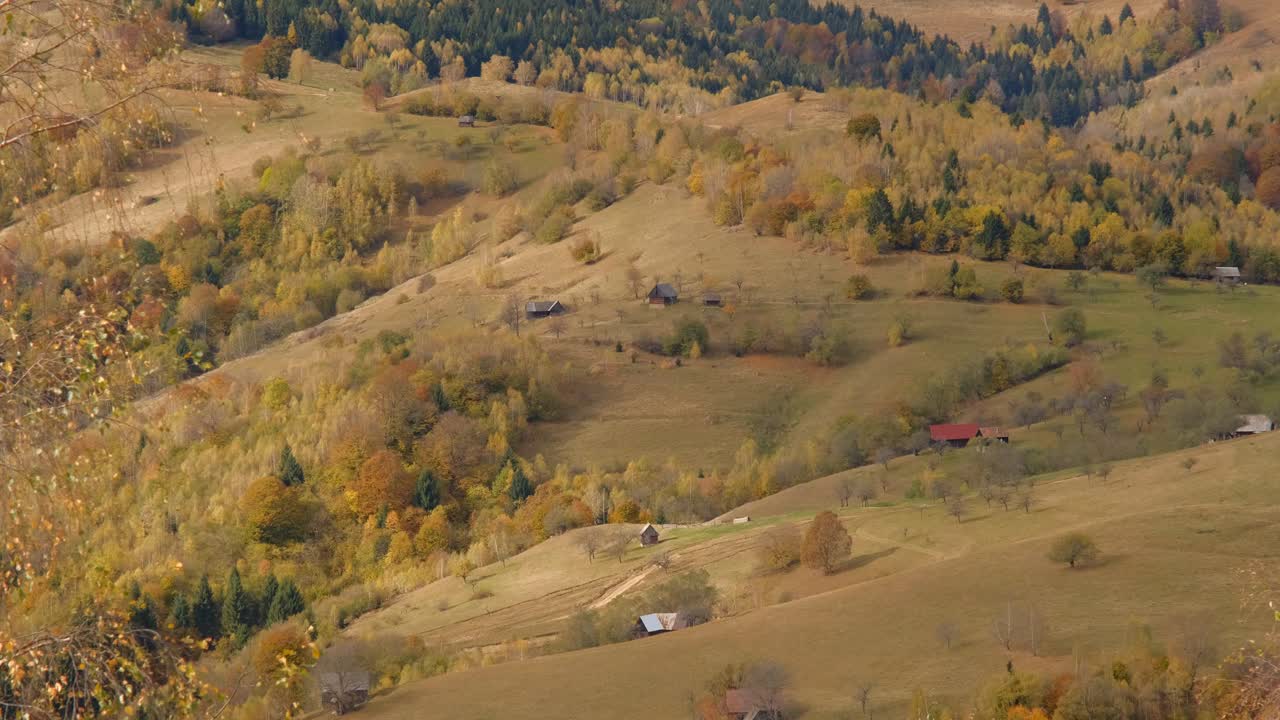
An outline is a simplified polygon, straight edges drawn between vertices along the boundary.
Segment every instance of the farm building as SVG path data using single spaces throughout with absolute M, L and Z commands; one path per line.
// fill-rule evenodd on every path
M 633 636 L 638 637 L 649 637 L 684 628 L 689 625 L 679 613 L 650 613 L 639 617 L 633 629 Z
M 650 305 L 657 305 L 662 306 L 671 305 L 677 302 L 678 298 L 678 294 L 674 287 L 667 283 L 657 283 L 648 294 L 647 300 Z
M 1234 266 L 1221 266 L 1214 268 L 1211 274 L 1214 279 L 1220 284 L 1238 284 L 1241 280 L 1241 274 L 1239 268 Z
M 1269 416 L 1260 414 L 1248 414 L 1240 416 L 1241 426 L 1234 431 L 1233 435 L 1238 436 L 1259 434 L 1272 431 L 1275 425 Z
M 714 292 L 708 292 L 703 294 L 703 302 L 704 306 L 715 307 L 721 306 L 723 301 L 721 294 Z
M 473 115 L 463 115 L 458 118 L 458 127 L 475 127 L 476 119 Z
M 998 427 L 992 426 L 983 426 L 979 430 L 978 436 L 988 440 L 1001 442 L 1005 443 L 1009 443 L 1009 436 L 1007 432 Z
M 356 710 L 367 702 L 370 689 L 370 675 L 366 672 L 332 672 L 319 674 L 318 679 L 322 705 L 339 715 Z
M 656 528 L 651 524 L 646 524 L 640 533 L 640 539 L 642 546 L 649 546 L 657 544 L 659 541 L 659 534 Z
M 540 300 L 538 301 L 529 301 L 526 305 L 526 316 L 531 319 L 547 317 L 562 314 L 567 309 L 557 300 Z
M 969 441 L 979 436 L 980 428 L 975 422 L 965 424 L 935 424 L 930 426 L 930 437 L 932 442 L 945 444 L 954 447 L 965 447 Z

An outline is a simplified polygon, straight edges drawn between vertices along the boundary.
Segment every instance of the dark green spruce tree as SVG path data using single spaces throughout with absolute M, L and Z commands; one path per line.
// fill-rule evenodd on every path
M 292 580 L 286 579 L 280 583 L 279 589 L 274 597 L 267 616 L 268 624 L 276 624 L 302 612 L 306 609 L 306 604 L 300 592 Z
M 278 471 L 279 480 L 286 486 L 293 486 L 302 484 L 305 480 L 303 468 L 296 458 L 290 446 L 286 444 L 283 449 L 280 456 Z
M 203 575 L 197 588 L 193 599 L 190 604 L 191 624 L 201 638 L 207 638 L 216 639 L 221 637 L 221 626 L 218 606 L 209 583 L 207 575 Z

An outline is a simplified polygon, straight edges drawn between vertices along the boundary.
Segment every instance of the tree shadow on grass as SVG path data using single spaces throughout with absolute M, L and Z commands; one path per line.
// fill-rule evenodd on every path
M 1104 570 L 1109 568 L 1114 565 L 1120 564 L 1124 562 L 1128 559 L 1127 555 L 1119 553 L 1102 553 L 1098 558 L 1090 562 L 1071 567 L 1062 563 L 1062 569 L 1071 573 L 1078 573 L 1083 574 L 1092 571 Z
M 857 569 L 865 566 L 875 561 L 889 556 L 895 553 L 899 549 L 896 545 L 880 551 L 852 557 L 837 565 L 831 574 L 834 575 Z

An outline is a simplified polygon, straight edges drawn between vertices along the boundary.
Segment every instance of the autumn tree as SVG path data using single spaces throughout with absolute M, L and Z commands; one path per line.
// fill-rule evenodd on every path
M 1099 554 L 1099 549 L 1092 539 L 1083 533 L 1075 532 L 1060 537 L 1053 543 L 1048 556 L 1050 560 L 1060 563 L 1065 563 L 1072 568 L 1093 562 Z
M 366 517 L 374 515 L 383 508 L 400 509 L 411 503 L 416 485 L 405 470 L 400 458 L 391 450 L 384 449 L 378 451 L 361 464 L 354 482 L 351 488 L 354 494 L 353 507 L 361 515 Z
M 80 614 L 64 626 L 53 626 L 5 639 L 0 652 L 0 716 L 18 718 L 196 717 L 210 690 L 200 678 L 187 657 L 190 650 L 170 643 L 155 629 L 137 627 L 122 613 L 113 611 Z
M 1280 210 L 1280 165 L 1265 170 L 1258 179 L 1255 190 L 1258 201 L 1264 205 L 1274 210 Z
M 526 86 L 533 84 L 537 77 L 537 69 L 530 60 L 521 60 L 516 69 L 514 75 L 514 79 L 518 84 Z
M 837 569 L 840 563 L 851 555 L 852 539 L 837 516 L 829 511 L 824 511 L 815 517 L 805 534 L 801 549 L 801 559 L 806 566 L 831 574 Z
M 380 81 L 373 81 L 366 84 L 363 89 L 362 94 L 365 103 L 371 110 L 376 111 L 380 110 L 383 102 L 387 96 L 387 87 Z
M 587 558 L 589 563 L 594 561 L 595 556 L 604 546 L 607 539 L 603 528 L 597 527 L 590 527 L 582 530 L 575 536 L 575 543 Z
M 853 497 L 855 490 L 855 484 L 852 476 L 846 474 L 841 476 L 836 485 L 836 495 L 840 507 L 847 507 L 851 498 Z
M 309 510 L 296 488 L 287 486 L 274 476 L 264 476 L 251 484 L 242 497 L 241 504 L 254 539 L 259 542 L 275 545 L 282 545 L 302 539 L 309 522 Z
M 1086 320 L 1083 312 L 1077 308 L 1066 308 L 1055 319 L 1054 328 L 1057 341 L 1070 348 L 1083 342 L 1087 330 Z
M 640 270 L 633 265 L 629 265 L 626 270 L 626 278 L 628 286 L 635 298 L 639 298 L 640 292 L 643 288 L 644 276 Z
M 879 140 L 881 136 L 881 124 L 879 119 L 874 113 L 864 113 L 851 117 L 846 126 L 846 134 L 856 139 L 860 142 L 865 142 L 871 139 Z
M 481 77 L 488 80 L 492 80 L 502 82 L 507 82 L 510 78 L 514 69 L 513 61 L 509 57 L 495 54 L 491 56 L 490 60 L 481 64 Z
M 787 570 L 800 562 L 803 540 L 796 527 L 788 525 L 770 529 L 764 535 L 757 551 L 760 571 L 769 572 L 778 572 Z
M 289 74 L 290 78 L 299 84 L 305 84 L 306 80 L 310 77 L 313 63 L 312 56 L 305 50 L 301 48 L 297 48 L 292 51 L 289 62 Z

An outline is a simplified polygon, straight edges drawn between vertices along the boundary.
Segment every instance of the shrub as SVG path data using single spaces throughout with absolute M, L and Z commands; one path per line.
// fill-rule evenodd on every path
M 770 530 L 764 534 L 763 541 L 757 551 L 759 563 L 759 567 L 762 572 L 779 572 L 787 570 L 799 563 L 801 554 L 802 538 L 798 530 L 791 526 L 783 526 Z
M 555 209 L 539 226 L 534 234 L 536 241 L 548 244 L 558 242 L 568 233 L 574 221 L 574 214 L 572 208 L 567 205 L 562 205 Z
M 360 290 L 349 288 L 345 288 L 338 293 L 335 303 L 335 312 L 339 314 L 347 313 L 355 308 L 365 300 L 364 295 Z
M 874 293 L 874 289 L 869 278 L 864 274 L 855 274 L 850 276 L 845 285 L 845 294 L 848 299 L 862 300 L 871 297 Z
M 1011 303 L 1021 303 L 1024 297 L 1024 286 L 1021 279 L 1011 278 L 1003 283 L 1001 287 L 1001 294 L 1004 299 Z
M 587 208 L 593 211 L 598 211 L 603 209 L 614 203 L 617 197 L 611 180 L 599 183 L 587 194 L 585 201 Z
M 815 335 L 810 342 L 810 347 L 805 356 L 808 360 L 822 366 L 832 366 L 842 364 L 847 358 L 849 354 L 849 344 L 846 336 L 841 332 L 830 330 L 826 330 Z
M 976 272 L 972 267 L 964 267 L 953 275 L 954 283 L 952 289 L 952 294 L 955 298 L 963 300 L 976 300 L 981 299 L 985 291 L 977 279 Z
M 571 245 L 570 253 L 574 260 L 586 264 L 592 264 L 599 260 L 602 254 L 599 242 L 591 238 L 583 238 Z
M 677 324 L 672 335 L 663 344 L 664 353 L 671 356 L 677 356 L 690 357 L 696 347 L 698 354 L 705 352 L 709 342 L 709 333 L 706 327 L 702 322 L 694 320 L 687 320 Z
M 514 169 L 508 164 L 494 160 L 485 167 L 481 183 L 481 188 L 484 193 L 496 197 L 504 196 L 514 191 L 518 186 L 518 181 Z
M 899 347 L 907 341 L 911 340 L 911 319 L 904 315 L 894 319 L 888 326 L 888 346 L 893 347 Z

